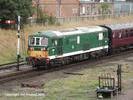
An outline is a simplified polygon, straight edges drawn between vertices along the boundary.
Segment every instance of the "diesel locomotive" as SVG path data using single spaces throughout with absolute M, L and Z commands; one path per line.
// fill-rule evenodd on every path
M 122 48 L 127 49 L 127 48 L 131 48 L 133 44 L 133 24 L 129 23 L 128 24 L 124 24 L 106 25 L 95 26 L 83 27 L 78 27 L 70 29 L 57 31 L 53 31 L 53 30 L 37 32 L 29 36 L 28 41 L 28 53 L 27 62 L 33 66 L 33 67 L 40 68 L 40 66 L 45 66 L 43 67 L 47 68 L 51 66 L 57 66 L 67 64 L 74 62 L 80 61 L 92 58 L 96 58 L 107 55 L 112 54 L 112 53 L 114 50 L 118 50 Z

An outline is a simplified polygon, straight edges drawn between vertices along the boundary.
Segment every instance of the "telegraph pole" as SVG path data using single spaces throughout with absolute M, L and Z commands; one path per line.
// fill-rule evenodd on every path
M 117 73 L 118 85 L 118 91 L 121 91 L 122 90 L 122 86 L 121 83 L 122 85 L 121 78 L 121 74 L 122 70 L 121 69 L 121 65 L 119 64 L 117 69 Z
M 17 24 L 18 30 L 17 28 L 18 32 L 17 35 L 18 39 L 17 44 L 17 71 L 19 71 L 19 66 L 20 54 L 20 16 L 18 16 L 17 20 Z

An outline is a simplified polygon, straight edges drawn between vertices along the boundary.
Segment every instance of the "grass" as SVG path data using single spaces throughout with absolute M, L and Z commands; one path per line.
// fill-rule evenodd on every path
M 85 77 L 81 76 L 83 77 L 74 77 L 65 79 L 57 80 L 52 81 L 48 83 L 44 86 L 44 90 L 48 93 L 45 99 L 48 100 L 88 100 L 89 96 L 89 93 L 91 96 L 91 93 L 88 92 L 91 92 L 89 91 L 94 92 L 95 87 L 96 89 L 97 84 L 96 80 L 91 80 L 91 81 Z M 91 97 L 94 98 L 96 97 Z
M 112 18 L 97 20 L 99 19 L 89 20 L 85 20 L 78 22 L 69 23 L 65 23 L 61 25 L 49 25 L 45 26 L 41 25 L 25 25 L 24 28 L 24 33 L 22 34 L 25 34 L 25 38 L 26 42 L 25 44 L 26 46 L 24 47 L 27 47 L 27 43 L 28 35 L 33 33 L 37 31 L 48 30 L 61 30 L 61 29 L 77 27 L 84 26 L 96 25 L 105 24 L 109 24 L 114 23 L 112 24 L 121 23 L 133 22 L 132 17 L 133 19 L 133 16 L 126 16 L 124 17 L 120 17 L 114 18 L 110 19 Z M 14 61 L 16 60 L 16 56 L 17 40 L 17 31 L 13 30 L 0 30 L 0 54 L 1 52 L 0 57 L 0 64 L 2 64 Z M 25 51 L 21 49 L 21 52 Z M 21 42 L 22 44 L 22 41 Z
M 104 67 L 98 66 L 95 67 L 93 66 L 90 68 L 79 71 L 79 73 L 83 73 L 83 75 L 68 75 L 68 77 L 63 78 L 59 79 L 55 79 L 47 82 L 45 82 L 44 89 L 44 93 L 46 93 L 46 97 L 41 97 L 37 99 L 36 98 L 36 97 L 5 97 L 1 97 L 1 100 L 6 100 L 4 99 L 8 98 L 8 100 L 96 100 L 95 90 L 98 85 L 98 77 L 99 73 L 106 71 L 110 68 L 103 66 Z
M 98 85 L 97 77 L 99 73 L 99 70 L 101 73 L 101 68 L 96 68 L 98 67 L 90 69 L 89 69 L 81 71 L 80 72 L 80 73 L 84 73 L 84 75 L 79 75 L 71 76 L 66 78 L 58 79 L 53 80 L 45 84 L 44 89 L 44 90 L 47 94 L 46 98 L 43 99 L 48 100 L 96 100 L 95 92 L 96 88 Z
M 24 96 L 26 97 L 21 96 L 19 97 L 0 97 L 0 100 L 45 100 L 41 97 L 34 97 L 30 96 L 32 97 L 28 96 Z
M 96 97 L 96 91 L 95 93 L 96 88 L 98 85 L 98 76 L 106 72 L 107 73 L 111 73 L 112 76 L 116 77 L 116 75 L 117 65 L 110 65 L 107 61 L 107 63 L 101 65 L 101 64 L 96 66 L 92 66 L 89 68 L 83 69 L 79 71 L 78 72 L 78 73 L 82 73 L 84 75 L 68 75 L 67 73 L 66 77 L 62 77 L 61 75 L 61 78 L 48 81 L 48 83 L 46 80 L 44 87 L 44 92 L 46 95 L 46 97 L 11 97 L 1 97 L 1 100 L 9 100 L 97 100 Z M 131 89 L 132 87 L 132 82 L 128 82 L 133 78 L 133 73 L 132 62 L 130 66 L 129 64 L 128 70 L 127 67 L 124 65 L 122 65 L 122 71 L 125 73 L 122 73 L 122 90 Z
M 98 85 L 98 76 L 102 73 L 111 73 L 116 79 L 116 72 L 113 71 L 117 69 L 116 66 L 118 65 L 112 66 L 106 66 L 102 65 L 100 66 L 91 66 L 91 68 L 85 69 L 79 72 L 79 73 L 83 73 L 85 75 L 71 75 L 66 78 L 58 79 L 53 80 L 49 82 L 44 85 L 44 91 L 47 93 L 45 98 L 43 99 L 46 100 L 96 100 L 96 91 L 95 93 L 96 88 Z M 122 88 L 123 90 L 128 89 L 130 88 L 131 90 L 132 84 L 128 81 L 132 78 L 133 72 L 133 70 L 130 65 L 130 71 L 127 73 L 122 73 Z M 126 71 L 124 66 L 121 67 L 125 69 L 123 70 Z
M 0 57 L 0 64 L 7 63 L 11 61 L 15 61 L 16 57 L 16 40 L 17 42 L 15 31 L 4 30 L 0 30 L 0 54 L 1 52 Z

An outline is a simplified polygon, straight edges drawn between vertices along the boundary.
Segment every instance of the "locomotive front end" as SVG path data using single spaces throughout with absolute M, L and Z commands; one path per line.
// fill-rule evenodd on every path
M 47 51 L 48 45 L 48 38 L 43 36 L 37 36 L 31 35 L 30 37 L 29 35 L 28 44 L 28 55 L 27 59 L 28 63 L 34 67 L 37 67 L 42 65 L 46 65 L 48 60 L 48 49 Z

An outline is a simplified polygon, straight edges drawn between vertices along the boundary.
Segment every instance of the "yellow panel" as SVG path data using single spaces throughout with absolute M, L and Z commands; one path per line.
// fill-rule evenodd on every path
M 48 52 L 46 51 L 28 51 L 28 55 L 31 57 L 42 58 L 47 58 L 48 56 Z

